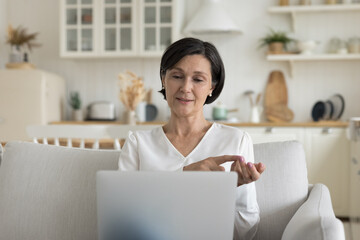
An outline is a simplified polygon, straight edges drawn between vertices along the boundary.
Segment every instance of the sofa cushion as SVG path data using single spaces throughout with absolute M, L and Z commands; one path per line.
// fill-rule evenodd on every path
M 19 239 L 55 240 L 66 239 L 88 240 L 97 239 L 96 198 L 96 171 L 101 170 L 114 170 L 118 168 L 119 151 L 109 150 L 99 150 L 81 149 L 61 147 L 31 143 L 11 142 L 6 145 L 0 170 L 0 228 L 1 238 L 14 240 Z
M 303 147 L 299 142 L 293 141 L 270 143 L 254 144 L 254 152 L 255 162 L 262 162 L 266 165 L 266 169 L 259 180 L 256 183 L 257 197 L 260 210 L 260 221 L 258 231 L 256 235 L 256 239 L 280 239 L 287 224 L 300 206 L 305 202 L 308 192 L 308 183 L 305 156 Z

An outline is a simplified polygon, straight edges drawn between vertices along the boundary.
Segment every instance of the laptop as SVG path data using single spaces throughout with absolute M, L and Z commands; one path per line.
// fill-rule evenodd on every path
M 237 175 L 233 172 L 132 172 L 110 171 L 98 171 L 97 176 L 97 198 L 98 228 L 99 240 L 192 240 L 196 239 L 219 240 L 228 240 L 233 239 Z

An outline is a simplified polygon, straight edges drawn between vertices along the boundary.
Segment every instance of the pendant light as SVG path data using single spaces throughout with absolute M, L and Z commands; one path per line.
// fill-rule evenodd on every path
M 235 33 L 241 33 L 240 29 L 235 22 L 231 19 L 229 15 L 224 8 L 221 0 L 203 0 L 202 4 L 199 9 L 195 14 L 193 18 L 192 18 L 184 29 L 184 34 L 212 34 Z

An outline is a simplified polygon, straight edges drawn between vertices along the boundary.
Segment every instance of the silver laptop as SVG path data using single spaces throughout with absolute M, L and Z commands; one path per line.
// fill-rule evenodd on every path
M 98 171 L 97 176 L 97 204 L 99 240 L 192 240 L 196 239 L 219 240 L 228 240 L 233 239 L 237 174 L 232 172 L 131 172 L 109 171 Z

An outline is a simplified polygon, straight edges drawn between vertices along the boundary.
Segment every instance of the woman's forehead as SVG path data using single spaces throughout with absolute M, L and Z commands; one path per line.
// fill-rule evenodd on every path
M 173 66 L 168 69 L 171 70 L 181 70 L 179 71 L 190 70 L 196 73 L 204 73 L 211 72 L 211 66 L 210 62 L 207 58 L 202 55 L 187 55 L 181 59 Z

